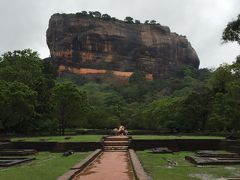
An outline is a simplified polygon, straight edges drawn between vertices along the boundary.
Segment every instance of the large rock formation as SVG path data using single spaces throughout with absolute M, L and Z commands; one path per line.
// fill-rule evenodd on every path
M 199 64 L 198 56 L 185 36 L 181 36 L 175 33 L 171 33 L 168 27 L 159 25 L 141 24 L 132 24 L 117 20 L 104 20 L 99 18 L 83 17 L 76 14 L 54 14 L 49 21 L 49 27 L 47 31 L 47 43 L 49 47 L 52 60 L 59 65 L 59 71 L 65 71 L 67 70 L 79 74 L 103 74 L 110 73 L 122 77 L 128 77 L 136 70 L 141 70 L 146 72 L 149 80 L 153 77 L 162 78 L 168 77 L 180 66 L 185 65 L 198 68 Z

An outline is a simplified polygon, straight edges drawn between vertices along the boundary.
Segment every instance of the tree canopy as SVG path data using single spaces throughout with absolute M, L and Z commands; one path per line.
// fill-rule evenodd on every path
M 53 110 L 54 116 L 57 120 L 58 122 L 58 126 L 60 134 L 63 135 L 65 134 L 65 128 L 73 126 L 74 122 L 79 121 L 80 119 L 84 120 L 86 114 L 89 108 L 89 106 L 85 92 L 80 91 L 77 86 L 72 83 L 68 82 L 69 83 L 62 83 L 58 84 L 52 89 L 53 93 L 52 99 L 53 105 Z
M 222 39 L 225 41 L 223 42 L 236 41 L 240 46 L 240 14 L 239 14 L 236 20 L 234 20 L 228 23 L 226 28 L 225 28 L 223 32 Z

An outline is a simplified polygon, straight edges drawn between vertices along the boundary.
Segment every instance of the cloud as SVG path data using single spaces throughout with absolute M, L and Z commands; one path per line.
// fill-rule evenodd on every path
M 237 17 L 239 12 L 240 0 L 164 0 L 123 0 L 119 1 L 107 0 L 43 0 L 39 1 L 25 0 L 0 0 L 0 9 L 0 52 L 1 54 L 7 51 L 18 49 L 31 48 L 38 51 L 43 58 L 49 56 L 49 51 L 46 42 L 46 32 L 48 25 L 48 20 L 53 13 L 72 13 L 79 12 L 83 10 L 97 10 L 103 13 L 107 13 L 122 20 L 127 16 L 130 16 L 143 22 L 147 19 L 156 19 L 160 24 L 169 26 L 173 32 L 177 32 L 179 34 L 186 35 L 188 39 L 198 54 L 201 62 L 201 67 L 216 67 L 225 62 L 231 63 L 239 53 L 240 47 L 235 43 L 221 44 L 221 35 L 224 28 L 228 22 Z

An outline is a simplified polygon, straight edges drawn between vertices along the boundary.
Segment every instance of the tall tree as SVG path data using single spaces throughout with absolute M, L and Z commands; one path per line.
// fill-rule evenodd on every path
M 205 130 L 207 121 L 211 107 L 212 97 L 212 93 L 210 89 L 203 87 L 193 91 L 190 95 L 186 97 L 181 106 L 181 112 L 183 129 L 187 131 L 192 131 L 192 132 L 200 130 L 202 131 Z
M 102 14 L 102 19 L 107 21 L 110 20 L 111 20 L 111 16 L 107 14 Z
M 0 80 L 0 127 L 2 127 L 3 131 L 8 132 L 17 132 L 26 133 L 33 130 L 34 128 L 34 118 L 36 115 L 35 109 L 36 99 L 36 95 L 37 93 L 22 83 L 18 82 L 9 82 Z
M 87 111 L 89 107 L 86 94 L 78 89 L 77 86 L 72 83 L 68 82 L 67 83 L 63 83 L 57 84 L 53 91 L 54 114 L 58 121 L 59 127 L 59 131 L 61 135 L 65 135 L 65 129 L 71 126 L 71 124 L 75 121 L 80 121 L 85 118 L 85 114 Z
M 155 25 L 156 24 L 156 20 L 151 20 L 150 23 L 151 25 Z
M 236 41 L 240 46 L 240 14 L 239 14 L 236 20 L 234 20 L 228 23 L 226 28 L 224 29 L 223 33 L 222 38 L 224 41 L 225 42 L 232 41 Z
M 24 49 L 26 50 L 9 52 L 3 54 L 2 60 L 0 64 L 0 80 L 4 80 L 12 82 L 13 81 L 17 81 L 25 84 L 32 88 L 34 87 L 34 85 L 38 79 L 38 78 L 42 76 L 42 69 L 43 67 L 42 62 L 39 57 L 37 53 L 29 49 Z
M 129 16 L 128 16 L 126 17 L 125 17 L 124 21 L 128 23 L 133 23 L 133 18 Z
M 133 73 L 129 78 L 129 83 L 136 84 L 141 84 L 146 82 L 146 73 L 145 73 L 142 71 L 137 71 L 133 72 Z
M 3 54 L 2 59 L 0 63 L 0 80 L 4 80 L 9 82 L 16 81 L 24 84 L 30 88 L 37 93 L 37 101 L 35 105 L 35 109 L 37 116 L 36 114 L 34 122 L 39 128 L 44 125 L 46 121 L 50 121 L 51 117 L 50 116 L 52 110 L 52 106 L 50 100 L 51 92 L 49 90 L 55 86 L 55 79 L 57 75 L 56 68 L 47 60 L 41 60 L 38 55 L 38 53 L 33 51 L 30 49 L 24 49 L 26 50 L 21 50 L 10 52 Z
M 214 97 L 213 106 L 211 112 L 211 114 L 209 120 L 209 125 L 210 129 L 215 130 L 224 130 L 228 131 L 235 130 L 239 130 L 240 124 L 239 116 L 240 116 L 239 110 L 240 106 L 240 65 L 239 57 L 238 57 L 236 63 L 235 61 L 232 65 L 228 65 L 226 69 L 223 69 L 223 67 L 219 67 L 214 73 L 214 75 L 212 79 L 212 82 L 214 82 L 213 87 L 215 87 L 213 92 L 215 93 Z
M 225 93 L 227 90 L 227 84 L 232 80 L 232 76 L 231 69 L 230 65 L 226 64 L 223 64 L 215 71 L 209 81 L 210 85 L 211 85 L 213 90 L 216 94 L 218 92 Z
M 140 20 L 135 20 L 135 22 L 134 20 L 135 24 L 141 24 Z
M 101 13 L 98 11 L 94 11 L 93 13 L 94 17 L 99 18 L 101 18 Z

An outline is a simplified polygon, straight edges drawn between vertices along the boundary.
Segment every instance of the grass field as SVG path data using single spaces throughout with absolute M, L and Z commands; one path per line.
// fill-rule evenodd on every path
M 72 155 L 67 157 L 63 157 L 61 153 L 40 152 L 40 153 L 35 156 L 37 160 L 20 165 L 10 167 L 6 168 L 0 168 L 0 180 L 53 180 L 55 179 L 66 172 L 75 164 L 83 159 L 88 155 L 90 154 L 90 152 L 86 152 L 76 153 Z
M 32 137 L 19 137 L 11 138 L 12 141 L 24 141 L 31 142 L 29 141 L 40 142 L 96 142 L 100 141 L 103 136 L 104 135 L 77 135 L 73 136 L 50 136 Z M 222 139 L 225 137 L 215 136 L 182 136 L 164 135 L 132 135 L 133 139 L 147 139 L 152 140 L 157 139 L 155 140 L 162 139 Z
M 11 138 L 11 141 L 26 141 L 31 142 L 29 141 L 40 142 L 96 142 L 100 141 L 103 136 L 104 135 L 78 135 L 74 136 L 50 136 L 32 137 L 21 137 Z
M 156 140 L 160 139 L 158 140 L 165 139 L 224 139 L 224 137 L 218 136 L 185 136 L 187 135 L 182 136 L 166 135 L 133 135 L 133 137 L 132 135 L 133 139 L 143 139 Z
M 221 165 L 216 166 L 210 165 L 212 166 L 196 166 L 190 163 L 184 159 L 186 155 L 192 155 L 192 152 L 179 152 L 172 154 L 154 154 L 148 151 L 136 151 L 139 158 L 147 172 L 151 175 L 154 180 L 158 180 L 162 179 L 167 180 L 184 180 L 191 179 L 212 180 L 217 179 L 223 177 L 240 177 L 240 165 L 229 165 L 225 166 Z M 171 166 L 171 162 L 175 162 L 178 164 L 175 166 Z

